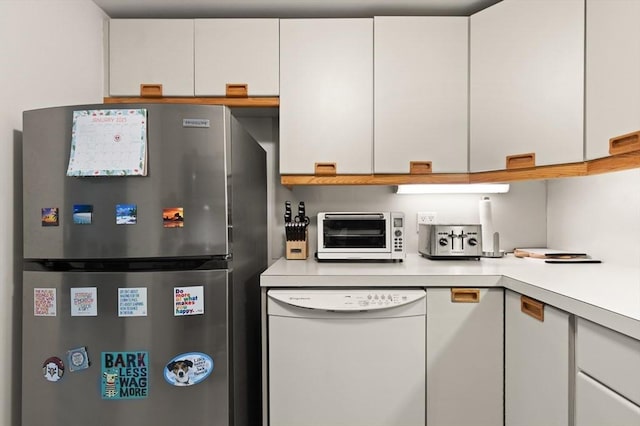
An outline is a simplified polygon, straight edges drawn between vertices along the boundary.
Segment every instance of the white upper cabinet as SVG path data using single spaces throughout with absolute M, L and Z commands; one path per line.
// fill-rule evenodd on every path
M 162 95 L 167 96 L 194 96 L 194 46 L 193 31 L 194 21 L 189 19 L 111 19 L 110 23 L 109 38 L 109 93 L 113 96 L 140 96 L 140 84 L 162 84 Z
M 374 104 L 374 173 L 410 173 L 410 161 L 431 162 L 432 171 L 438 173 L 467 172 L 468 118 L 468 17 L 375 17 L 374 22 L 375 75 Z
M 524 154 L 535 154 L 535 166 L 583 161 L 584 59 L 584 0 L 505 0 L 471 16 L 470 29 L 470 168 L 472 172 L 505 169 L 507 156 L 520 156 Z M 528 164 L 528 156 L 513 158 L 515 167 Z
M 334 165 L 337 174 L 372 174 L 373 104 L 373 19 L 282 19 L 280 23 L 280 174 L 315 174 L 315 162 L 331 173 Z
M 279 19 L 195 19 L 195 96 L 226 96 L 226 84 L 247 84 L 248 96 L 279 96 Z
M 586 158 L 591 159 L 607 156 L 609 152 L 609 139 L 640 130 L 640 0 L 587 0 L 586 11 L 587 18 L 586 29 Z

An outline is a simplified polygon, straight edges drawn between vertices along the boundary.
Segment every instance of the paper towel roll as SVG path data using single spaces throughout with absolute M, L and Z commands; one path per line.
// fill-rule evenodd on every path
M 494 230 L 492 216 L 492 212 L 491 201 L 489 197 L 483 197 L 479 203 L 479 214 L 480 224 L 482 228 L 482 252 L 494 252 L 493 241 Z

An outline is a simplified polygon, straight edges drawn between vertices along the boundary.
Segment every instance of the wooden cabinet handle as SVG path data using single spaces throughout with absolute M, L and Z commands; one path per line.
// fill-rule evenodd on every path
M 451 288 L 451 301 L 454 303 L 479 303 L 480 299 L 480 289 L 456 288 Z
M 226 84 L 226 96 L 229 97 L 248 97 L 248 84 Z
M 506 157 L 506 169 L 517 169 L 524 168 L 535 167 L 535 153 L 526 153 L 524 154 L 512 155 Z
M 416 174 L 421 175 L 426 174 L 430 174 L 433 172 L 432 165 L 432 161 L 410 161 L 410 174 Z
M 609 154 L 613 155 L 631 152 L 640 150 L 640 130 L 635 132 L 615 137 L 609 140 Z
M 140 84 L 140 97 L 163 97 L 163 84 L 146 84 L 142 83 L 144 84 Z
M 328 176 L 335 176 L 337 173 L 337 168 L 336 163 L 315 163 L 315 174 L 317 175 Z
M 521 312 L 530 316 L 542 322 L 544 321 L 544 303 L 538 301 L 525 296 L 521 296 Z

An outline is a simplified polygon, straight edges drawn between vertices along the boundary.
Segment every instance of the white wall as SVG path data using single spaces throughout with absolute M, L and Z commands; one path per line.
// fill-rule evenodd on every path
M 304 201 L 311 219 L 310 236 L 310 250 L 315 253 L 317 241 L 316 214 L 323 211 L 368 211 L 372 210 L 403 211 L 406 216 L 406 242 L 407 252 L 418 253 L 418 236 L 416 232 L 417 211 L 436 211 L 438 223 L 479 223 L 479 204 L 482 194 L 449 195 L 396 195 L 393 187 L 363 186 L 298 186 L 290 190 L 280 184 L 278 157 L 278 117 L 238 117 L 240 121 L 267 152 L 269 178 L 268 183 L 269 198 L 268 223 L 270 231 L 269 252 L 270 264 L 284 255 L 284 203 L 288 200 L 292 202 L 296 212 L 298 201 Z M 544 247 L 546 243 L 546 183 L 542 181 L 512 183 L 510 192 L 506 194 L 490 194 L 495 230 L 500 232 L 501 248 L 511 250 L 515 247 Z
M 547 210 L 548 220 L 547 236 L 549 247 L 572 251 L 584 251 L 603 261 L 640 268 L 640 169 L 584 177 L 568 178 L 548 181 L 548 206 Z
M 383 210 L 400 211 L 405 213 L 406 251 L 410 253 L 418 253 L 418 235 L 416 231 L 417 211 L 432 211 L 437 213 L 437 223 L 451 224 L 458 223 L 479 223 L 479 204 L 482 194 L 446 195 L 437 194 L 423 195 L 397 195 L 393 187 L 359 186 L 310 187 L 300 186 L 290 191 L 285 189 L 279 192 L 276 207 L 279 222 L 277 229 L 273 230 L 274 254 L 278 246 L 281 250 L 279 254 L 283 255 L 284 239 L 283 224 L 284 202 L 289 199 L 295 206 L 300 201 L 304 201 L 309 215 L 312 220 L 310 250 L 315 253 L 317 244 L 315 215 L 322 211 L 370 211 Z M 494 227 L 500 234 L 501 248 L 511 250 L 515 247 L 539 247 L 546 245 L 546 186 L 544 181 L 512 183 L 510 192 L 505 194 L 486 194 L 491 196 Z
M 0 205 L 4 206 L 0 237 L 0 298 L 4 301 L 0 316 L 0 357 L 5 365 L 20 365 L 21 262 L 22 258 L 21 231 L 21 148 L 22 110 L 70 104 L 101 102 L 103 94 L 104 70 L 103 61 L 103 26 L 106 16 L 91 0 L 57 1 L 1 0 L 0 5 L 0 143 Z M 15 373 L 11 380 L 0 380 L 0 426 L 20 425 L 20 369 L 12 369 Z

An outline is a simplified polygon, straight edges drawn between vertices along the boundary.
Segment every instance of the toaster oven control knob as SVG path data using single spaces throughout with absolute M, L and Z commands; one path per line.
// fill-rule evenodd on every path
M 440 238 L 439 241 L 439 245 L 442 246 L 446 246 L 448 244 L 448 240 L 445 238 Z
M 471 238 L 468 240 L 468 244 L 471 246 L 475 246 L 479 243 L 478 242 L 476 238 Z
M 398 230 L 395 231 L 395 236 L 397 237 L 401 237 L 402 235 L 402 231 L 398 229 Z

